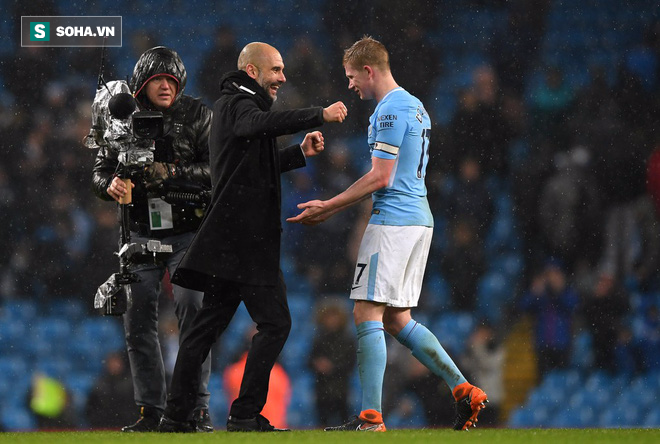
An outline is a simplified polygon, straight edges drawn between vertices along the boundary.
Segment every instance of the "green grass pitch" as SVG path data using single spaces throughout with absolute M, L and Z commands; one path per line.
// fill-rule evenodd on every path
M 77 444 L 134 443 L 139 444 L 200 443 L 278 444 L 282 443 L 303 444 L 348 444 L 355 442 L 362 444 L 376 443 L 384 444 L 435 443 L 449 444 L 454 443 L 475 443 L 486 444 L 509 443 L 550 443 L 554 444 L 567 443 L 573 444 L 592 443 L 633 443 L 637 444 L 660 443 L 660 429 L 473 429 L 468 432 L 459 432 L 443 429 L 407 429 L 403 430 L 393 430 L 383 433 L 337 432 L 329 433 L 321 431 L 296 431 L 289 433 L 228 433 L 221 430 L 211 434 L 169 434 L 147 433 L 126 434 L 118 432 L 46 432 L 0 433 L 0 443 L 31 444 L 35 443 L 58 444 Z

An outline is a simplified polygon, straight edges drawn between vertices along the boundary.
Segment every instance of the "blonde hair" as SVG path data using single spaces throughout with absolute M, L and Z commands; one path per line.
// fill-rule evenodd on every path
M 349 48 L 344 51 L 343 62 L 343 66 L 350 65 L 356 68 L 360 68 L 366 65 L 378 68 L 384 71 L 390 71 L 389 53 L 383 44 L 369 36 L 366 35 L 357 41 Z

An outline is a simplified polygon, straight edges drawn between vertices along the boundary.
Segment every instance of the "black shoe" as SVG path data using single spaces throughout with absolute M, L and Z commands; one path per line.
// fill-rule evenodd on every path
M 192 433 L 197 432 L 195 421 L 178 421 L 171 419 L 163 415 L 158 426 L 157 431 L 161 433 Z
M 271 425 L 268 419 L 261 415 L 257 415 L 255 418 L 241 419 L 235 417 L 229 416 L 227 422 L 227 432 L 283 432 L 290 431 L 290 429 L 279 429 Z
M 193 414 L 193 419 L 196 425 L 197 432 L 209 433 L 215 431 L 209 414 L 208 409 L 198 409 Z
M 469 430 L 470 427 L 475 427 L 478 420 L 477 417 L 479 413 L 485 406 L 488 401 L 486 393 L 481 389 L 473 385 L 467 395 L 455 402 L 455 410 L 456 414 L 453 426 L 453 430 Z
M 359 416 L 354 416 L 346 423 L 340 426 L 326 427 L 323 431 L 357 431 L 380 432 L 385 432 L 386 430 L 385 424 L 382 421 L 382 414 L 375 412 L 378 416 L 372 419 L 377 422 L 371 422 L 361 415 Z
M 157 430 L 161 417 L 161 413 L 157 410 L 152 408 L 144 406 L 140 408 L 140 417 L 134 424 L 126 426 L 121 429 L 122 432 L 153 432 Z

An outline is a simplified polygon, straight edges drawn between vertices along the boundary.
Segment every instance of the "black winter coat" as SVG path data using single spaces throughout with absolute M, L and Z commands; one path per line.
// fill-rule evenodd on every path
M 208 276 L 251 285 L 277 285 L 279 272 L 281 229 L 281 192 L 280 173 L 305 165 L 305 158 L 299 144 L 279 149 L 275 137 L 323 125 L 323 108 L 317 107 L 284 111 L 271 111 L 272 99 L 260 85 L 243 71 L 229 72 L 221 80 L 222 92 L 213 109 L 213 119 L 209 143 L 213 189 L 212 200 L 202 224 L 173 277 L 172 282 L 185 287 L 205 291 Z
M 170 185 L 181 188 L 210 188 L 210 173 L 208 147 L 208 140 L 211 121 L 211 110 L 198 100 L 183 94 L 187 80 L 187 74 L 180 56 L 171 49 L 160 46 L 149 49 L 141 55 L 134 68 L 130 82 L 130 86 L 141 109 L 155 109 L 147 98 L 144 87 L 155 75 L 167 75 L 175 79 L 178 85 L 177 93 L 171 106 L 163 112 L 164 126 L 164 137 L 156 142 L 154 157 L 155 162 L 164 162 L 176 165 L 176 179 L 170 179 Z M 131 230 L 139 231 L 152 237 L 160 237 L 196 230 L 202 220 L 201 211 L 186 205 L 172 205 L 174 230 L 160 230 L 148 233 L 149 221 L 147 203 L 148 197 L 159 197 L 157 192 L 148 193 L 142 180 L 134 180 L 133 203 L 129 208 L 129 215 L 131 222 Z M 108 201 L 113 200 L 106 191 L 116 171 L 118 163 L 118 153 L 101 146 L 98 152 L 93 171 L 93 190 L 98 197 Z
M 197 185 L 209 189 L 211 183 L 210 176 L 208 141 L 211 119 L 211 110 L 196 99 L 183 94 L 167 111 L 163 112 L 165 139 L 156 143 L 155 161 L 174 163 L 177 167 L 177 182 Z M 102 146 L 98 151 L 93 170 L 92 186 L 96 195 L 103 200 L 113 200 L 106 191 L 116 171 L 118 163 L 118 152 Z M 148 197 L 156 197 L 156 193 L 152 196 L 146 190 L 143 183 L 137 180 L 133 195 L 133 205 L 128 209 L 133 228 L 137 224 L 149 226 L 147 202 Z M 184 232 L 196 230 L 201 221 L 201 217 L 196 216 L 194 210 L 178 205 L 173 205 L 173 212 L 175 232 Z M 174 131 L 174 123 L 182 123 L 179 134 Z M 169 230 L 161 230 L 163 235 L 171 234 Z

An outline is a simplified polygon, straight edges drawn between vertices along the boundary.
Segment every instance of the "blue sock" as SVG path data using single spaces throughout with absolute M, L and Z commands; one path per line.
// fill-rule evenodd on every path
M 357 333 L 358 343 L 357 358 L 359 374 L 363 394 L 362 399 L 362 410 L 373 409 L 382 413 L 381 404 L 383 380 L 387 358 L 384 330 L 382 322 L 374 321 L 366 321 L 357 325 Z
M 452 391 L 458 385 L 466 381 L 466 380 L 450 357 L 443 348 L 434 334 L 423 325 L 411 320 L 401 331 L 396 337 L 397 340 L 412 351 L 412 355 L 430 370 L 434 374 L 444 379 Z

